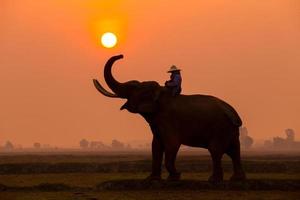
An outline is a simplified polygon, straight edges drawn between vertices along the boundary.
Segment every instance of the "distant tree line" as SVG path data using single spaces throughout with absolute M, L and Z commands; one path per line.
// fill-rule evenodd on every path
M 287 149 L 294 150 L 300 150 L 300 142 L 295 141 L 295 130 L 289 128 L 285 130 L 286 138 L 278 137 L 273 137 L 273 140 L 264 140 L 264 148 L 272 150 L 282 150 Z M 79 148 L 87 150 L 89 149 L 94 150 L 131 150 L 133 149 L 130 144 L 126 144 L 120 141 L 115 139 L 111 141 L 111 143 L 107 145 L 100 141 L 89 141 L 86 139 L 81 139 L 79 142 Z M 248 129 L 245 127 L 241 127 L 240 130 L 240 138 L 239 136 L 240 141 L 241 149 L 249 149 L 253 147 L 254 142 L 253 138 L 249 136 Z M 0 146 L 0 150 L 9 151 L 23 148 L 19 145 L 15 145 L 10 141 L 6 141 L 4 145 Z M 48 144 L 42 144 L 38 142 L 34 142 L 31 148 L 37 150 L 46 149 L 50 149 L 54 150 L 58 147 L 52 147 Z M 151 144 L 148 143 L 145 145 L 140 144 L 134 148 L 141 149 L 150 148 Z
M 86 139 L 81 139 L 79 143 L 80 148 L 85 149 L 90 149 L 107 150 L 128 150 L 132 149 L 130 144 L 124 144 L 124 143 L 117 140 L 116 139 L 112 140 L 111 145 L 105 145 L 103 142 L 99 141 L 89 141 Z
M 264 143 L 264 147 L 273 150 L 285 150 L 283 149 L 290 150 L 300 150 L 300 142 L 296 141 L 295 140 L 295 132 L 293 129 L 289 128 L 285 130 L 286 138 L 278 137 L 273 137 L 273 140 L 266 140 Z

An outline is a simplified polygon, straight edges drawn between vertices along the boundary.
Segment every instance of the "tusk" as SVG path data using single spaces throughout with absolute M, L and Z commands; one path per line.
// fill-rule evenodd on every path
M 108 97 L 116 98 L 119 97 L 118 95 L 111 93 L 104 89 L 100 83 L 97 81 L 99 80 L 93 79 L 93 82 L 97 90 L 104 95 Z

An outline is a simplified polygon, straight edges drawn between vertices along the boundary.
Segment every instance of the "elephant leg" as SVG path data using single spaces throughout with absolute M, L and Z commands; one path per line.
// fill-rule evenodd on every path
M 223 181 L 223 171 L 221 163 L 221 158 L 222 160 L 223 153 L 220 149 L 216 148 L 210 148 L 209 151 L 211 155 L 212 159 L 213 171 L 212 175 L 209 177 L 209 181 L 214 183 Z
M 152 173 L 147 178 L 147 180 L 160 180 L 161 178 L 161 169 L 162 161 L 163 157 L 164 147 L 162 142 L 157 136 L 153 135 L 152 148 Z
M 246 177 L 245 173 L 242 168 L 240 154 L 240 143 L 238 137 L 229 147 L 226 153 L 232 160 L 233 166 L 233 174 L 230 179 L 232 181 L 242 181 L 246 179 Z
M 166 147 L 165 152 L 165 166 L 169 174 L 168 180 L 173 181 L 179 180 L 181 174 L 178 172 L 177 171 L 175 165 L 176 158 L 180 145 L 180 144 L 170 147 Z

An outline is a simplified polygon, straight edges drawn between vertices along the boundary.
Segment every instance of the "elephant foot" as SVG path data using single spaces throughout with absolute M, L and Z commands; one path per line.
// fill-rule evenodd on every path
M 173 173 L 175 174 L 170 174 L 167 179 L 167 181 L 176 181 L 180 180 L 181 176 L 181 173 Z
M 231 176 L 230 181 L 235 181 L 236 182 L 241 181 L 245 181 L 246 180 L 246 176 L 244 172 L 238 172 L 240 173 L 235 173 Z
M 145 181 L 160 181 L 161 179 L 161 175 L 154 175 L 153 174 L 149 175 L 149 176 L 145 178 Z
M 216 184 L 214 183 L 219 183 L 223 181 L 223 175 L 211 175 L 208 180 L 210 182 Z

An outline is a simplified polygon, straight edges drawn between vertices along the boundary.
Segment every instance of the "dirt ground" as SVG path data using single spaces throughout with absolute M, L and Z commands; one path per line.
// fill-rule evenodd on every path
M 209 156 L 205 155 L 180 155 L 176 163 L 178 168 L 182 173 L 182 180 L 178 182 L 169 182 L 165 181 L 150 183 L 145 183 L 144 179 L 149 173 L 151 166 L 151 157 L 147 154 L 119 154 L 115 153 L 111 155 L 103 154 L 99 153 L 98 155 L 21 155 L 0 155 L 0 200 L 40 200 L 87 200 L 118 199 L 127 200 L 140 199 L 144 200 L 157 199 L 173 199 L 177 200 L 194 199 L 266 199 L 270 200 L 285 199 L 300 199 L 300 155 L 263 155 L 261 154 L 244 156 L 243 161 L 244 167 L 247 174 L 248 182 L 233 184 L 228 180 L 232 172 L 231 161 L 225 156 L 223 160 L 223 166 L 225 173 L 225 182 L 216 186 L 206 182 L 211 171 L 211 162 Z M 164 171 L 163 178 L 167 178 L 167 173 Z

